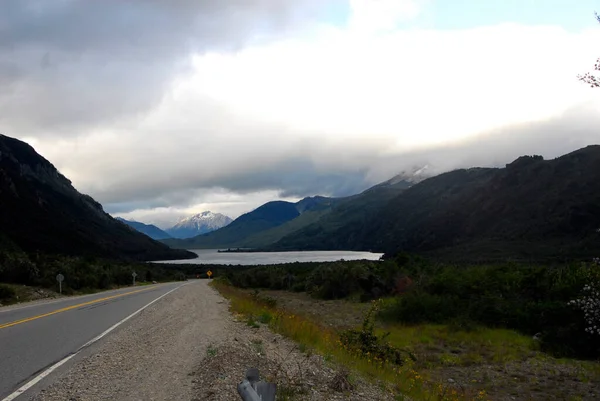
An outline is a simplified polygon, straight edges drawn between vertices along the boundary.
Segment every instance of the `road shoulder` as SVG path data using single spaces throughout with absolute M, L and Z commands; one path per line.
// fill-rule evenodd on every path
M 91 348 L 85 356 L 57 375 L 56 380 L 30 399 L 38 401 L 47 400 L 153 400 L 192 399 L 194 391 L 191 373 L 202 359 L 202 353 L 209 344 L 219 344 L 227 339 L 229 321 L 227 308 L 222 299 L 215 291 L 208 287 L 205 280 L 186 285 L 147 308 L 128 323 Z

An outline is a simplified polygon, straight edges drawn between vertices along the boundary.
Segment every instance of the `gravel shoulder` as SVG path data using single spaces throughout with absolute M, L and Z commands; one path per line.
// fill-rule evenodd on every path
M 37 401 L 79 400 L 226 400 L 239 401 L 236 387 L 249 367 L 257 367 L 264 378 L 278 385 L 278 399 L 285 400 L 389 400 L 394 399 L 379 387 L 352 376 L 325 361 L 323 357 L 302 352 L 296 344 L 262 326 L 258 328 L 248 326 L 242 319 L 230 314 L 227 301 L 208 285 L 209 280 L 201 280 L 182 287 L 146 309 L 128 323 L 95 345 L 88 354 L 60 373 L 54 382 L 29 400 Z
M 31 399 L 38 401 L 47 400 L 190 400 L 194 397 L 191 373 L 201 360 L 208 344 L 228 341 L 228 311 L 223 299 L 202 280 L 183 286 L 146 309 L 129 322 L 94 346 L 93 352 L 63 371 L 53 384 Z
M 240 400 L 236 387 L 249 367 L 258 367 L 262 380 L 277 384 L 277 400 L 310 401 L 343 400 L 395 400 L 390 392 L 385 391 L 384 386 L 378 386 L 350 373 L 346 370 L 326 361 L 322 356 L 300 348 L 297 344 L 278 334 L 272 333 L 264 324 L 257 328 L 250 327 L 241 319 L 233 325 L 234 339 L 219 346 L 210 346 L 206 351 L 206 357 L 198 366 L 194 375 L 196 401 L 219 401 Z

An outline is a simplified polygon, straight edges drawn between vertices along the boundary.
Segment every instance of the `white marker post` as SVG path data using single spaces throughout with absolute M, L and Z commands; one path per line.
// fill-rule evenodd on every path
M 137 275 L 136 272 L 134 272 L 132 273 L 133 281 L 133 286 L 135 286 L 135 279 Z
M 62 282 L 64 281 L 64 277 L 63 275 L 59 273 L 56 277 L 57 282 L 58 280 L 59 286 L 59 293 L 62 294 Z

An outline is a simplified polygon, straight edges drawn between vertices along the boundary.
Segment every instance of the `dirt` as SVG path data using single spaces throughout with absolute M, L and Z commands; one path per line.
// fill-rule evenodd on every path
M 486 364 L 470 367 L 457 367 L 431 370 L 430 375 L 446 383 L 451 387 L 459 389 L 469 387 L 485 388 L 490 399 L 502 401 L 521 400 L 600 400 L 600 385 L 597 378 L 592 377 L 584 368 L 573 364 L 567 364 L 549 360 L 537 360 L 532 358 L 525 361 L 517 361 L 504 364 Z

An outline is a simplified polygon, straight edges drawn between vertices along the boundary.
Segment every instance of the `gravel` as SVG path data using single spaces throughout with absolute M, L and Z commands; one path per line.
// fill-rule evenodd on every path
M 218 401 L 241 400 L 236 389 L 239 382 L 243 379 L 248 368 L 253 367 L 258 368 L 261 375 L 261 379 L 277 385 L 277 400 L 309 401 L 342 400 L 393 400 L 394 396 L 382 390 L 382 386 L 376 386 L 351 373 L 328 362 L 322 356 L 305 351 L 303 353 L 296 344 L 262 326 L 258 328 L 251 328 L 241 321 L 234 326 L 235 336 L 233 342 L 226 343 L 219 347 L 213 346 L 206 350 L 206 357 L 198 366 L 194 376 L 196 398 L 193 401 Z
M 203 280 L 180 288 L 149 307 L 135 317 L 121 329 L 107 336 L 96 348 L 93 354 L 84 358 L 67 369 L 56 382 L 31 399 L 38 401 L 49 400 L 189 400 L 194 398 L 191 373 L 205 355 L 206 346 L 211 343 L 217 344 L 228 339 L 227 306 L 219 295 Z
M 369 383 L 324 360 L 322 356 L 302 352 L 296 344 L 271 331 L 266 327 L 252 328 L 229 313 L 227 301 L 208 285 L 208 280 L 202 280 L 182 287 L 154 304 L 96 345 L 92 353 L 73 364 L 62 372 L 55 382 L 30 399 L 35 401 L 50 400 L 143 400 L 240 401 L 236 388 L 250 366 L 258 368 L 263 378 L 278 385 L 278 399 L 311 400 L 394 400 L 382 387 Z

